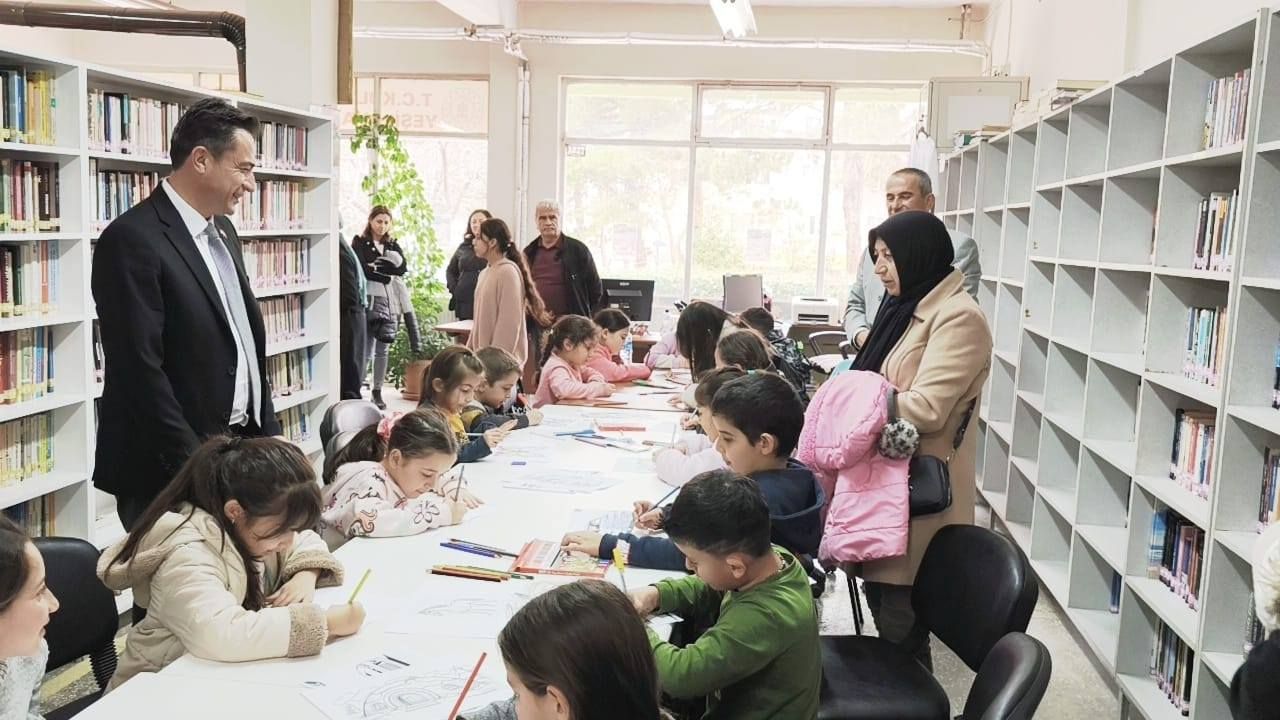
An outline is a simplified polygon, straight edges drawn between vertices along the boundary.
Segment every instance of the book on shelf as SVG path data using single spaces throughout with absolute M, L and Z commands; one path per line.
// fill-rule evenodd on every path
M 1232 270 L 1233 254 L 1238 227 L 1239 189 L 1228 192 L 1214 192 L 1200 201 L 1193 253 L 1193 265 L 1195 269 L 1215 271 L 1228 271 Z
M 0 333 L 0 404 L 12 404 L 38 399 L 54 391 L 55 380 L 54 375 L 53 327 L 40 327 Z
M 1213 469 L 1213 453 L 1216 434 L 1215 415 L 1210 411 L 1187 410 L 1180 408 L 1175 411 L 1175 421 L 1169 477 L 1180 486 L 1201 498 L 1208 498 Z
M 169 143 L 174 129 L 185 108 L 176 103 L 93 88 L 88 91 L 88 141 L 90 150 L 126 154 L 167 160 L 169 156 Z
M 266 369 L 274 397 L 288 396 L 294 392 L 306 390 L 312 388 L 313 374 L 312 360 L 307 349 L 302 349 L 266 357 Z
M 19 243 L 0 243 L 0 317 L 9 317 L 51 313 L 58 310 L 60 290 L 60 263 L 57 244 L 42 241 Z
M 51 162 L 31 161 L 0 157 L 0 232 L 19 233 L 52 232 L 61 228 L 60 208 L 60 182 L 58 164 Z
M 1280 449 L 1268 447 L 1264 449 L 1264 460 L 1262 478 L 1262 487 L 1260 497 L 1256 531 L 1261 533 L 1280 517 L 1280 490 L 1277 486 L 1280 482 Z
M 281 427 L 283 435 L 290 441 L 294 443 L 300 443 L 309 439 L 311 435 L 309 425 L 309 418 L 302 407 L 293 407 L 276 414 Z
M 310 282 L 310 256 L 308 251 L 309 241 L 303 238 L 246 239 L 243 243 L 243 250 L 246 272 L 253 288 L 264 289 L 304 285 Z
M 1247 656 L 1254 646 L 1264 639 L 1265 631 L 1257 615 L 1254 592 L 1250 592 L 1248 602 L 1242 647 L 1242 653 Z
M 1109 612 L 1113 614 L 1118 614 L 1120 609 L 1120 602 L 1123 585 L 1123 579 L 1120 573 L 1113 571 L 1111 583 L 1109 603 Z
M 1226 356 L 1226 334 L 1229 316 L 1228 308 L 1224 306 L 1216 307 L 1193 307 L 1188 309 L 1186 327 L 1186 337 L 1183 370 L 1184 377 L 1206 385 L 1216 387 L 1225 364 Z
M 1148 553 L 1148 577 L 1157 578 L 1192 609 L 1197 609 L 1203 565 L 1205 531 L 1201 529 L 1172 510 L 1165 509 L 1153 514 Z
M 48 412 L 0 423 L 0 487 L 12 486 L 34 476 L 52 472 L 54 468 L 54 448 L 55 442 L 52 413 Z
M 55 145 L 55 129 L 54 112 L 56 105 L 53 78 L 49 72 L 19 67 L 0 67 L 0 142 L 7 142 L 46 145 Z
M 281 297 L 269 298 L 258 300 L 263 318 L 267 343 L 275 343 L 298 338 L 306 334 L 303 306 L 303 297 L 299 295 L 289 295 Z
M 241 199 L 232 218 L 237 230 L 276 230 L 301 229 L 303 224 L 303 183 L 295 181 L 269 180 L 258 180 L 255 192 L 251 195 Z
M 1163 622 L 1159 621 L 1153 641 L 1149 668 L 1151 676 L 1166 697 L 1183 716 L 1189 714 L 1195 653 L 1176 633 Z
M 305 128 L 274 122 L 261 122 L 257 142 L 259 154 L 258 161 L 259 166 L 270 169 L 306 170 L 308 165 L 307 150 L 307 132 Z
M 91 178 L 93 215 L 91 219 L 94 231 L 102 230 L 120 215 L 147 197 L 158 188 L 161 178 L 158 172 L 150 171 L 122 170 L 100 170 L 98 160 L 90 158 L 89 163 L 89 173 Z
M 54 495 L 50 494 L 7 508 L 2 511 L 9 519 L 25 531 L 29 537 L 46 537 L 56 535 L 56 499 Z
M 1242 142 L 1245 135 L 1246 115 L 1251 77 L 1251 69 L 1246 68 L 1231 75 L 1213 80 L 1209 85 L 1207 92 L 1202 148 L 1206 149 L 1233 145 Z

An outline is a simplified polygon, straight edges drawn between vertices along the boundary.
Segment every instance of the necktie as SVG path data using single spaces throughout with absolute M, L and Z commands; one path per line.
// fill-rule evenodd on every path
M 204 233 L 208 241 L 211 257 L 220 277 L 224 302 L 231 315 L 231 319 L 237 331 L 244 354 L 244 361 L 249 371 L 250 389 L 250 404 L 248 415 L 261 426 L 260 412 L 262 387 L 256 357 L 256 348 L 238 275 L 233 261 L 214 223 L 211 220 Z

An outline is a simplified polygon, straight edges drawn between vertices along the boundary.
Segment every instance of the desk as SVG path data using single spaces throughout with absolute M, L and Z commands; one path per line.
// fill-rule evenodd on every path
M 345 568 L 345 586 L 317 590 L 316 602 L 322 606 L 344 603 L 367 568 L 372 571 L 359 599 L 369 612 L 367 622 L 358 634 L 331 642 L 319 656 L 293 659 L 285 658 L 243 663 L 221 663 L 184 655 L 159 673 L 135 677 L 78 716 L 86 720 L 184 716 L 189 720 L 236 718 L 324 718 L 323 714 L 302 694 L 308 681 L 349 675 L 369 659 L 384 655 L 404 659 L 414 671 L 465 658 L 472 666 L 482 650 L 490 653 L 480 675 L 485 692 L 471 691 L 465 710 L 510 697 L 495 635 L 478 638 L 473 631 L 419 633 L 405 623 L 415 615 L 425 587 L 437 580 L 472 584 L 496 595 L 525 583 L 546 586 L 574 581 L 554 576 L 494 583 L 431 576 L 428 568 L 437 563 L 465 564 L 506 569 L 511 558 L 490 559 L 440 547 L 440 542 L 455 537 L 516 551 L 530 539 L 556 540 L 568 530 L 574 509 L 628 510 L 637 499 L 660 500 L 671 488 L 657 480 L 650 452 L 637 453 L 594 446 L 554 434 L 573 426 L 587 426 L 592 418 L 608 419 L 617 410 L 549 405 L 543 426 L 517 431 L 489 458 L 464 466 L 472 491 L 487 502 L 481 510 L 470 512 L 461 524 L 409 537 L 351 540 L 335 552 Z M 595 470 L 622 481 L 606 490 L 579 495 L 503 488 L 504 479 L 548 455 L 568 474 Z M 645 432 L 601 433 L 609 436 L 671 441 L 678 418 L 671 413 L 628 410 L 626 422 L 645 426 Z M 629 568 L 626 581 L 633 588 L 680 573 Z M 445 719 L 457 692 L 439 703 L 414 708 L 413 717 Z M 621 585 L 616 569 L 611 568 L 605 580 Z
M 457 344 L 466 344 L 473 327 L 473 320 L 458 320 L 456 321 L 440 324 L 435 327 L 436 331 L 446 334 Z
M 633 345 L 632 352 L 632 362 L 637 363 L 643 363 L 653 345 L 657 343 L 662 337 L 658 334 L 652 331 L 642 335 L 632 335 L 632 341 Z

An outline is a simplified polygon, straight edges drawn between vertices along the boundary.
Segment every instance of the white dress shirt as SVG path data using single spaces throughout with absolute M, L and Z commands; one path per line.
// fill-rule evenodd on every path
M 204 217 L 178 194 L 166 178 L 161 185 L 180 215 L 216 287 L 225 319 L 234 339 L 237 351 L 237 359 L 235 377 L 235 387 L 229 425 L 236 426 L 245 424 L 249 417 L 249 405 L 251 394 L 250 381 L 244 345 L 225 299 L 221 278 L 213 260 L 205 232 L 212 219 Z M 233 288 L 232 292 L 239 292 L 241 288 Z

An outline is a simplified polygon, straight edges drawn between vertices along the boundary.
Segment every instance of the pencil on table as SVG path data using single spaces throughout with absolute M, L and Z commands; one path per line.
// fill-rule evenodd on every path
M 353 604 L 356 598 L 360 592 L 371 573 L 371 568 L 365 571 L 357 585 L 354 589 L 348 601 L 348 605 Z
M 461 707 L 481 668 L 487 656 L 487 652 L 482 652 L 469 678 L 463 688 L 460 695 L 448 716 L 449 720 L 455 720 Z

